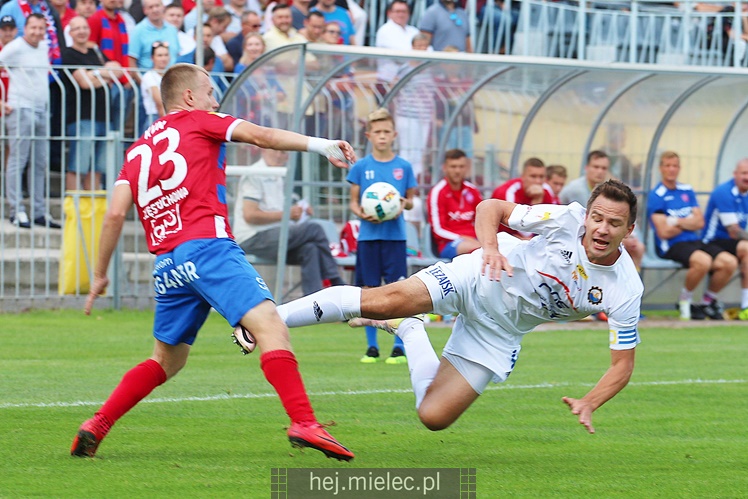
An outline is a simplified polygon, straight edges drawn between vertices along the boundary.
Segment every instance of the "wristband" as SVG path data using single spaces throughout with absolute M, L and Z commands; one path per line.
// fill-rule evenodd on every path
M 342 151 L 339 146 L 339 142 L 332 140 L 316 137 L 309 137 L 307 147 L 307 151 L 317 153 L 327 158 L 334 158 L 343 161 L 347 161 Z
M 677 227 L 679 219 L 678 217 L 672 216 L 668 216 L 666 220 L 666 222 L 668 226 Z

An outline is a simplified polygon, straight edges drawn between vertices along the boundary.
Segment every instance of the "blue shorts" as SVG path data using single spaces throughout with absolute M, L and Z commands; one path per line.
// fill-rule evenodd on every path
M 355 286 L 377 287 L 381 285 L 383 279 L 385 284 L 394 282 L 407 278 L 407 264 L 406 241 L 373 240 L 375 241 L 358 241 L 357 248 L 355 272 Z
M 199 239 L 185 242 L 170 252 L 157 256 L 153 271 L 156 305 L 153 334 L 155 338 L 171 346 L 181 343 L 192 345 L 212 306 L 224 317 L 233 328 L 247 312 L 265 300 L 273 300 L 272 295 L 263 279 L 246 260 L 244 252 L 233 239 L 222 238 L 218 239 Z
M 463 240 L 461 237 L 452 241 L 445 246 L 440 253 L 438 257 L 451 260 L 458 256 L 458 246 Z

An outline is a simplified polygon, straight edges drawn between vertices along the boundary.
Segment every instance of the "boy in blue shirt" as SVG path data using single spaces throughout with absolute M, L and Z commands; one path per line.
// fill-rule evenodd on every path
M 417 185 L 411 164 L 395 154 L 392 147 L 397 135 L 393 118 L 386 109 L 378 109 L 368 116 L 365 135 L 373 147 L 371 153 L 354 164 L 348 173 L 347 180 L 351 185 L 350 196 L 350 208 L 353 214 L 361 218 L 361 224 L 357 247 L 357 255 L 355 271 L 355 285 L 365 287 L 373 287 L 401 280 L 407 278 L 406 229 L 402 209 L 410 210 L 413 206 L 413 198 Z M 386 182 L 394 186 L 401 194 L 401 210 L 394 219 L 381 222 L 376 218 L 365 214 L 360 206 L 361 195 L 369 186 L 377 182 Z M 376 363 L 379 358 L 379 352 L 376 327 L 367 326 L 366 331 L 368 346 L 366 354 L 361 360 L 362 363 Z M 386 364 L 398 364 L 407 362 L 403 346 L 402 340 L 396 336 L 391 356 L 386 360 Z

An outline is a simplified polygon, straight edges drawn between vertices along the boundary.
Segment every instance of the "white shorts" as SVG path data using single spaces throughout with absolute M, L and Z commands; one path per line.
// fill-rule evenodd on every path
M 445 351 L 442 355 L 462 376 L 470 385 L 474 391 L 480 395 L 488 384 L 494 378 L 494 373 L 486 367 L 471 361 Z
M 493 373 L 492 380 L 496 383 L 505 381 L 513 369 L 519 354 L 522 335 L 505 331 L 488 313 L 482 305 L 477 292 L 478 280 L 482 263 L 482 255 L 480 251 L 459 256 L 449 263 L 440 262 L 415 274 L 426 285 L 432 300 L 434 313 L 442 315 L 458 314 L 450 337 L 443 350 L 445 358 L 451 362 L 479 394 L 489 381 L 483 381 L 483 377 L 464 373 L 450 359 L 452 355 L 487 368 Z M 501 296 L 496 296 L 496 300 L 501 300 Z

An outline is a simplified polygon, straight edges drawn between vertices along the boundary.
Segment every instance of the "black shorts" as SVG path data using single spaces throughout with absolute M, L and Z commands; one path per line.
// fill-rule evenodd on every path
M 733 255 L 737 256 L 737 246 L 740 241 L 736 239 L 714 239 L 709 244 L 719 247 L 724 251 L 731 253 Z
M 699 240 L 688 241 L 677 243 L 670 248 L 663 256 L 663 258 L 675 261 L 682 264 L 685 268 L 689 268 L 689 261 L 690 257 L 695 251 L 700 250 L 705 252 L 710 255 L 713 259 L 720 253 L 728 250 L 713 243 L 706 244 Z

